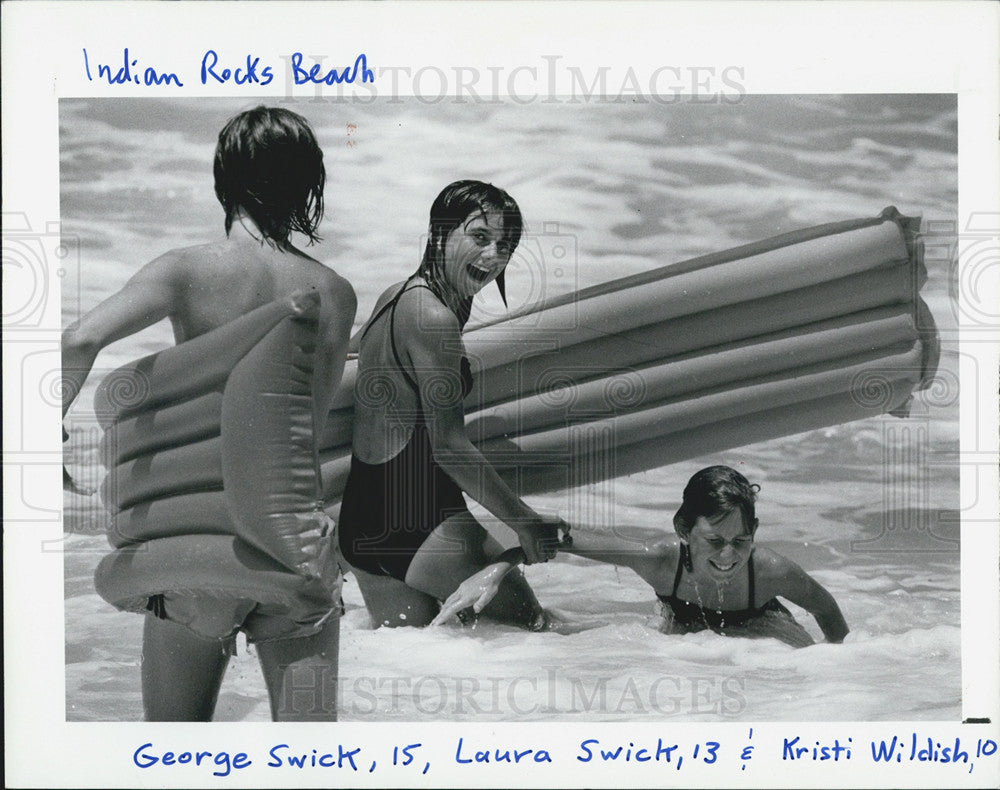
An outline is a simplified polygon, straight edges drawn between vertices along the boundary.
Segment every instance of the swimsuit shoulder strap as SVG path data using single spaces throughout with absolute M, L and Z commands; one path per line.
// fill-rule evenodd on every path
M 418 283 L 411 288 L 408 288 L 409 281 L 406 282 L 387 307 L 391 306 L 390 313 L 390 319 L 389 336 L 391 349 L 395 360 L 398 367 L 405 380 L 419 397 L 419 386 L 413 377 L 407 372 L 397 348 L 395 340 L 395 310 L 399 300 L 403 294 L 408 290 L 413 290 L 417 288 L 424 288 L 434 293 L 430 287 L 422 283 Z
M 684 551 L 685 551 L 683 542 L 679 548 L 677 564 L 671 595 L 671 597 L 676 597 L 678 586 L 682 577 L 683 567 L 682 560 Z
M 394 326 L 395 310 L 399 300 L 408 287 L 410 281 L 407 280 L 395 295 L 382 306 L 371 318 L 362 331 L 361 338 L 363 339 L 375 324 L 386 312 L 390 313 L 389 337 L 391 350 L 397 366 L 407 383 L 415 392 L 419 391 L 417 384 L 406 370 L 403 364 L 396 345 L 394 334 Z
M 379 318 L 389 310 L 394 308 L 395 305 L 405 289 L 407 283 L 404 283 L 401 289 L 389 300 L 371 317 L 362 331 L 361 338 L 365 337 L 369 331 Z

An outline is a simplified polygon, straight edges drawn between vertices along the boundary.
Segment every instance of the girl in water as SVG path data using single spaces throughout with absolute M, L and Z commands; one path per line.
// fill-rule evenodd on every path
M 517 533 L 525 563 L 545 561 L 554 556 L 559 519 L 540 516 L 512 492 L 469 440 L 465 431 L 463 401 L 473 383 L 470 363 L 464 355 L 461 332 L 469 316 L 474 295 L 494 280 L 504 295 L 504 271 L 521 237 L 522 219 L 517 203 L 503 190 L 479 181 L 456 181 L 444 189 L 431 206 L 429 234 L 421 264 L 413 276 L 383 292 L 358 339 L 359 366 L 355 397 L 353 455 L 338 524 L 341 553 L 354 570 L 367 608 L 377 626 L 427 625 L 439 611 L 439 601 L 449 597 L 461 581 L 496 559 L 502 548 L 471 515 L 462 496 L 464 491 Z M 548 619 L 522 575 L 515 572 L 498 583 L 497 597 L 485 610 L 488 615 L 532 629 L 544 628 Z
M 302 291 L 316 292 L 321 299 L 313 386 L 315 430 L 320 431 L 342 373 L 357 302 L 350 283 L 291 244 L 292 231 L 304 234 L 311 243 L 320 240 L 316 232 L 323 215 L 324 158 L 307 120 L 290 111 L 260 106 L 233 117 L 220 132 L 214 162 L 215 192 L 225 211 L 225 236 L 208 244 L 172 250 L 142 267 L 121 289 L 66 329 L 61 339 L 64 383 L 63 416 L 68 411 L 102 348 L 168 317 L 178 344 L 215 329 L 274 300 Z M 335 720 L 339 638 L 339 600 L 308 621 L 294 620 L 277 606 L 264 607 L 252 599 L 226 599 L 208 595 L 168 593 L 151 599 L 144 627 L 142 654 L 142 690 L 146 720 L 210 721 L 238 630 L 256 644 L 275 720 Z M 310 682 L 312 694 L 301 693 Z
M 726 466 L 713 466 L 697 471 L 684 489 L 682 504 L 673 519 L 677 539 L 665 537 L 648 540 L 629 540 L 619 536 L 574 529 L 572 544 L 561 548 L 586 558 L 630 567 L 652 587 L 661 604 L 664 633 L 689 633 L 708 629 L 728 636 L 775 637 L 797 648 L 813 644 L 813 640 L 776 597 L 783 597 L 812 613 L 828 642 L 842 642 L 849 630 L 837 604 L 829 592 L 792 561 L 754 542 L 758 525 L 754 503 L 759 486 L 750 484 L 742 474 Z M 437 623 L 472 606 L 474 613 L 481 610 L 511 566 L 511 561 L 497 562 L 464 582 L 443 607 Z

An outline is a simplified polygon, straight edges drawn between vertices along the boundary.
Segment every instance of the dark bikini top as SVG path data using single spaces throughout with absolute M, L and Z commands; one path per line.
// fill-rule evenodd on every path
M 755 575 L 752 553 L 748 561 L 748 596 L 750 607 L 743 609 L 731 610 L 707 609 L 697 604 L 678 598 L 676 594 L 683 572 L 683 565 L 679 555 L 672 591 L 669 596 L 657 594 L 659 600 L 670 607 L 676 620 L 681 624 L 687 626 L 701 625 L 716 631 L 727 626 L 739 626 L 766 612 L 782 606 L 776 599 L 771 599 L 762 607 L 754 607 L 755 591 Z
M 421 399 L 419 386 L 412 376 L 406 370 L 399 353 L 394 339 L 395 310 L 399 300 L 406 291 L 414 289 L 407 287 L 410 281 L 407 281 L 395 296 L 381 308 L 371 319 L 362 333 L 362 339 L 374 324 L 387 310 L 390 314 L 389 338 L 391 350 L 396 363 L 404 379 L 417 396 L 419 405 Z M 474 380 L 469 359 L 463 355 L 460 362 L 460 372 L 463 398 L 468 396 L 472 389 Z M 433 289 L 422 283 L 417 283 L 413 288 L 424 288 L 434 293 Z

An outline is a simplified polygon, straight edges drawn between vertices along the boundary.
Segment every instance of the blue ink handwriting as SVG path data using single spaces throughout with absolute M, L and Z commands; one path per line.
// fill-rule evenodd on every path
M 413 751 L 421 747 L 422 743 L 414 743 L 402 747 L 402 752 L 403 758 L 401 762 L 399 758 L 400 747 L 393 747 L 393 765 L 401 765 L 406 766 L 411 764 L 415 758 L 413 754 Z
M 142 745 L 135 750 L 132 757 L 133 763 L 140 768 L 148 769 L 158 764 L 165 766 L 193 764 L 198 767 L 204 762 L 211 766 L 218 766 L 219 770 L 213 771 L 212 775 L 222 777 L 229 776 L 233 769 L 244 769 L 253 764 L 244 751 L 231 756 L 228 752 L 223 751 L 214 754 L 209 751 L 185 751 L 178 753 L 168 751 L 158 754 L 153 750 L 153 744 L 149 742 Z
M 159 67 L 140 64 L 140 59 L 132 55 L 128 47 L 123 47 L 121 61 L 109 62 L 97 62 L 86 48 L 82 48 L 84 75 L 89 82 L 99 81 L 111 85 L 134 85 L 150 87 L 164 86 L 182 88 L 185 84 L 176 72 Z M 213 49 L 207 49 L 202 56 L 200 63 L 200 81 L 202 85 L 220 85 L 225 84 L 267 86 L 275 79 L 275 68 L 260 61 L 261 57 L 248 53 L 233 60 Z M 374 71 L 368 67 L 366 54 L 356 56 L 353 65 L 325 70 L 320 63 L 304 66 L 304 54 L 295 51 L 290 58 L 290 73 L 296 85 L 310 84 L 371 83 L 375 81 Z M 348 145 L 354 146 L 354 141 L 350 139 Z
M 838 739 L 834 739 L 833 745 L 822 745 L 817 740 L 814 746 L 799 746 L 800 736 L 791 739 L 785 738 L 783 743 L 782 760 L 789 760 L 810 759 L 816 761 L 832 760 L 838 761 L 842 755 L 846 761 L 851 759 L 851 748 L 852 738 L 847 739 L 847 744 L 841 745 Z
M 752 759 L 752 754 L 754 749 L 754 745 L 747 745 L 742 750 L 740 758 L 743 762 L 740 770 L 746 770 L 746 765 L 748 760 Z M 749 730 L 748 740 L 753 738 L 753 729 L 752 726 Z
M 175 73 L 165 71 L 161 72 L 153 67 L 147 67 L 140 73 L 138 66 L 138 59 L 130 59 L 129 50 L 126 46 L 123 51 L 122 66 L 112 73 L 113 65 L 97 63 L 97 79 L 106 79 L 109 85 L 134 84 L 147 86 L 174 85 L 178 87 L 184 87 L 182 83 Z M 94 81 L 87 50 L 83 47 L 83 54 L 86 77 L 90 81 Z
M 201 62 L 201 83 L 206 85 L 211 77 L 217 84 L 224 84 L 231 80 L 238 85 L 251 84 L 268 85 L 273 79 L 273 71 L 271 66 L 265 66 L 258 72 L 260 58 L 246 54 L 245 68 L 239 67 L 233 69 L 226 67 L 216 70 L 219 63 L 219 56 L 215 51 L 210 49 L 204 55 Z
M 907 739 L 895 736 L 890 741 L 882 740 L 870 742 L 873 763 L 903 762 L 904 758 L 911 762 L 932 762 L 942 764 L 951 764 L 960 763 L 969 765 L 969 774 L 974 769 L 971 752 L 964 748 L 960 737 L 956 737 L 952 746 L 945 746 L 929 737 L 926 738 L 926 746 L 922 746 L 925 740 L 914 732 L 909 739 L 909 754 L 906 749 Z M 991 757 L 997 753 L 997 742 L 992 739 L 980 739 L 976 741 L 975 758 Z
M 307 72 L 302 66 L 303 56 L 301 52 L 294 52 L 291 57 L 292 72 L 295 86 L 309 83 L 330 85 L 342 83 L 355 83 L 359 70 L 361 71 L 361 83 L 374 82 L 374 72 L 367 67 L 366 54 L 359 54 L 352 67 L 344 67 L 339 74 L 336 68 L 331 69 L 328 73 L 322 75 L 322 66 L 318 63 L 313 64 Z
M 619 744 L 613 746 L 603 747 L 597 738 L 581 740 L 580 747 L 581 753 L 575 757 L 579 762 L 588 763 L 594 760 L 605 762 L 647 762 L 651 761 L 673 763 L 675 757 L 678 770 L 682 764 L 683 758 L 679 751 L 679 744 L 665 745 L 662 738 L 658 738 L 655 751 L 651 746 L 636 748 L 634 742 L 629 742 L 627 747 Z M 704 752 L 701 758 L 705 764 L 714 764 L 718 758 L 719 742 L 707 741 L 704 745 Z M 695 744 L 691 759 L 698 759 L 702 744 Z
M 343 768 L 347 764 L 354 771 L 358 770 L 353 758 L 361 752 L 361 748 L 347 749 L 342 745 L 338 744 L 336 757 L 333 753 L 320 753 L 317 749 L 313 748 L 310 753 L 290 753 L 291 746 L 283 743 L 272 747 L 268 753 L 271 759 L 266 763 L 267 767 L 278 768 L 285 765 L 301 769 L 306 767 Z
M 529 756 L 535 763 L 547 762 L 552 763 L 552 759 L 548 751 L 543 749 L 526 748 L 522 749 L 494 748 L 478 749 L 471 752 L 472 756 L 463 756 L 463 749 L 464 739 L 460 737 L 457 744 L 455 761 L 460 764 L 485 763 L 499 763 L 503 762 L 517 764 L 523 760 L 528 761 Z

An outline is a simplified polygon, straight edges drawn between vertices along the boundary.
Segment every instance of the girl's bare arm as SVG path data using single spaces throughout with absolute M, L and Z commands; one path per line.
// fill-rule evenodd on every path
M 435 460 L 459 486 L 466 493 L 503 521 L 517 534 L 528 563 L 546 561 L 555 555 L 559 520 L 543 518 L 514 493 L 469 439 L 466 432 L 459 371 L 462 349 L 459 324 L 450 311 L 423 289 L 416 289 L 401 300 L 397 310 L 395 341 L 403 348 L 420 391 L 421 403 L 430 438 Z
M 658 535 L 652 535 L 647 531 L 624 527 L 616 527 L 610 530 L 597 530 L 590 528 L 574 527 L 572 534 L 572 544 L 561 549 L 576 555 L 601 562 L 629 567 L 657 590 L 670 583 L 663 575 L 669 571 L 671 560 L 675 561 L 677 548 L 673 541 Z
M 575 528 L 559 544 L 559 550 L 598 561 L 630 567 L 656 590 L 665 588 L 669 581 L 666 577 L 672 561 L 676 561 L 676 547 L 663 538 L 650 539 L 633 531 L 631 535 L 626 531 L 604 532 Z M 511 569 L 524 560 L 522 549 L 509 549 L 496 561 L 466 579 L 444 603 L 433 624 L 442 624 L 461 611 L 470 607 L 478 614 L 495 595 L 503 578 Z
M 841 643 L 850 631 L 836 601 L 829 592 L 798 565 L 785 557 L 769 551 L 769 562 L 759 565 L 769 565 L 768 572 L 774 575 L 774 583 L 773 592 L 804 608 L 812 614 L 828 642 Z

